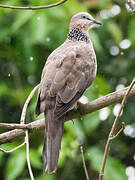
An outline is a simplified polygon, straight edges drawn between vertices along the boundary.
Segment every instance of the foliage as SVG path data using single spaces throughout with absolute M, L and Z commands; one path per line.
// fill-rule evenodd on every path
M 6 9 L 0 9 L 0 98 L 0 122 L 10 122 L 18 123 L 21 113 L 22 106 L 26 98 L 34 86 L 40 82 L 40 78 L 43 66 L 49 54 L 56 48 L 63 43 L 66 38 L 68 31 L 68 24 L 73 14 L 82 11 L 86 11 L 90 13 L 95 17 L 103 22 L 103 26 L 97 29 L 91 30 L 90 35 L 94 45 L 98 61 L 98 71 L 97 76 L 93 84 L 84 94 L 90 101 L 115 90 L 117 85 L 122 84 L 127 87 L 135 75 L 135 48 L 134 50 L 135 40 L 134 32 L 135 26 L 134 15 L 126 9 L 123 1 L 108 1 L 110 0 L 90 1 L 72 0 L 54 8 L 35 11 L 26 11 Z M 79 120 L 75 120 L 74 123 L 70 122 L 65 123 L 65 127 L 62 144 L 62 148 L 57 173 L 52 175 L 47 174 L 43 175 L 42 170 L 42 163 L 41 159 L 43 140 L 43 132 L 38 132 L 30 137 L 30 157 L 34 175 L 37 180 L 69 179 L 72 180 L 85 178 L 79 146 L 83 144 L 85 152 L 86 162 L 90 176 L 95 180 L 97 178 L 100 167 L 106 140 L 114 118 L 113 111 L 113 107 L 110 107 L 110 113 L 106 121 L 101 121 L 99 111 L 93 113 L 83 117 Z M 128 179 L 125 173 L 126 167 L 134 164 L 133 158 L 135 146 L 134 139 L 121 134 L 114 142 L 111 147 L 110 154 L 105 171 L 105 180 L 124 180 Z M 9 155 L 5 155 L 0 152 L 0 167 L 1 171 L 0 176 L 0 180 L 12 180 L 19 179 L 24 180 L 29 179 L 28 169 L 26 163 L 25 149 L 22 148 Z M 135 98 L 130 98 L 124 111 L 122 119 L 126 124 L 132 124 L 135 117 L 134 109 L 135 105 Z M 11 5 L 21 5 L 32 6 L 43 5 L 45 1 L 24 0 L 26 1 L 4 0 L 1 3 Z M 36 102 L 36 97 L 35 95 L 29 107 L 27 117 L 27 122 L 34 121 L 34 110 Z M 123 49 L 120 45 L 124 39 L 129 39 L 131 44 L 127 49 Z M 20 141 L 1 146 L 8 149 L 16 146 Z M 112 13 L 114 8 L 120 8 L 121 12 L 114 14 Z M 46 4 L 54 3 L 54 0 L 45 0 Z

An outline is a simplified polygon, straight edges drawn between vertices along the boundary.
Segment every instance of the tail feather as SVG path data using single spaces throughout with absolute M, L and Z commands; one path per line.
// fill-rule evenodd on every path
M 57 167 L 57 166 L 61 144 L 62 137 L 64 124 L 64 118 L 62 117 L 58 119 L 55 119 L 51 110 L 48 110 L 45 115 L 46 126 L 45 131 L 44 143 L 43 154 L 43 168 L 46 173 L 47 169 L 49 173 L 52 173 L 56 171 Z

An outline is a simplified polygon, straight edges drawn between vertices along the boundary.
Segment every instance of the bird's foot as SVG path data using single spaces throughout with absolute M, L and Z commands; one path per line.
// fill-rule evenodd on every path
M 75 110 L 76 108 L 76 110 L 80 107 L 78 106 L 85 104 L 83 103 L 82 102 L 78 100 L 76 104 Z

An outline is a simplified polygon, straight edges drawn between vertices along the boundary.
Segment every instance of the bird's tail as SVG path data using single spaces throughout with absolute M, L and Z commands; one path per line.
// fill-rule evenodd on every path
M 64 118 L 62 117 L 58 119 L 55 119 L 53 116 L 53 112 L 51 110 L 47 110 L 49 111 L 45 112 L 45 121 L 46 125 L 45 132 L 44 140 L 43 157 L 43 169 L 45 172 L 48 171 L 48 173 L 52 173 L 56 171 L 57 167 L 57 166 L 61 144 L 62 136 L 64 124 Z

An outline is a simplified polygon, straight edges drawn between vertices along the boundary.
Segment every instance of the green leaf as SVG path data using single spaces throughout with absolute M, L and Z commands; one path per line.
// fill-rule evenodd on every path
M 6 84 L 5 83 L 1 83 L 0 93 L 0 97 L 4 95 L 4 94 L 8 94 L 8 88 Z
M 37 13 L 31 20 L 30 24 L 31 32 L 29 38 L 29 39 L 31 42 L 32 43 L 43 43 L 45 41 L 45 37 L 48 31 L 47 24 L 47 19 L 45 15 L 46 14 Z
M 0 165 L 2 165 L 3 161 L 3 155 L 4 153 L 0 151 Z
M 60 153 L 59 164 L 57 164 L 61 167 L 64 164 L 67 157 L 69 158 L 73 158 L 75 154 L 71 152 L 75 152 L 78 148 L 79 144 L 82 144 L 85 138 L 85 135 L 82 128 L 81 123 L 77 120 L 75 120 L 74 123 L 74 125 L 71 121 L 66 123 L 65 122 L 64 129 L 67 133 L 64 133 L 62 139 L 62 144 Z
M 135 26 L 135 22 L 134 18 L 129 22 L 128 27 L 128 37 L 131 42 L 132 42 L 132 46 L 134 46 L 135 44 L 135 36 L 134 32 Z
M 49 174 L 45 173 L 46 174 L 41 173 L 43 174 L 39 176 L 34 180 L 54 180 L 54 175 L 53 174 Z
M 16 14 L 16 18 L 11 28 L 11 32 L 14 33 L 22 27 L 20 26 L 23 26 L 31 17 L 34 13 L 35 12 L 29 11 L 21 11 Z
M 108 180 L 118 180 L 116 179 L 126 180 L 128 179 L 125 173 L 125 171 L 126 167 L 118 160 L 114 158 L 109 157 L 107 160 L 106 166 L 105 169 L 104 179 L 106 180 L 110 179 Z M 86 158 L 90 160 L 91 161 L 91 165 L 94 170 L 99 171 L 100 171 L 101 166 L 103 157 L 103 154 L 97 146 L 94 147 L 89 149 L 86 153 Z
M 103 7 L 107 6 L 107 4 L 111 1 L 109 0 L 99 0 L 99 7 L 101 8 L 105 8 Z
M 120 28 L 116 23 L 112 21 L 108 21 L 107 26 L 107 28 L 110 33 L 114 39 L 117 44 L 121 42 L 123 38 L 121 29 Z
M 97 89 L 95 88 L 97 88 L 94 84 L 94 82 L 84 93 L 84 97 L 85 95 L 88 99 L 88 101 L 91 101 L 97 98 L 98 96 Z
M 99 97 L 99 95 L 105 95 L 109 93 L 110 92 L 110 88 L 109 86 L 102 77 L 97 75 L 94 80 L 94 81 L 90 87 L 86 90 L 84 94 L 88 99 L 90 101 L 91 101 Z
M 92 168 L 98 171 L 100 170 L 102 159 L 103 154 L 102 153 L 97 147 L 93 147 L 93 148 L 88 149 L 86 153 L 86 158 L 90 160 L 91 160 L 91 164 Z
M 66 10 L 68 13 L 69 14 L 72 16 L 73 15 L 76 13 L 81 12 L 86 12 L 87 10 L 87 9 L 84 5 L 83 7 L 81 2 L 79 3 L 76 1 L 67 1 L 67 2 L 63 4 L 63 6 Z
M 59 20 L 63 21 L 63 17 L 66 17 L 67 16 L 66 11 L 60 6 L 55 7 L 57 8 L 50 8 L 46 10 L 46 14 L 48 18 L 48 19 L 53 20 L 54 19 L 58 21 L 61 21 Z M 56 15 L 57 13 L 57 17 Z
M 83 130 L 82 123 L 84 123 L 80 121 L 82 120 L 76 120 L 75 118 L 74 123 L 74 125 L 72 122 L 68 122 L 65 124 L 65 128 L 68 129 L 68 132 L 72 132 L 72 135 L 75 135 L 73 136 L 77 138 L 79 142 L 83 142 L 85 138 L 85 134 Z
M 58 165 L 58 167 L 64 166 L 62 165 L 64 164 L 67 157 L 71 157 L 71 153 L 74 148 L 78 146 L 77 141 L 72 137 L 74 136 L 70 136 L 72 135 L 68 133 L 68 134 L 63 135 L 62 140 L 62 142 L 60 154 Z
M 32 166 L 38 169 L 42 169 L 41 157 L 41 153 L 40 155 L 37 150 L 31 149 L 30 150 L 30 161 Z
M 18 149 L 15 153 L 11 154 L 9 158 L 8 158 L 5 175 L 5 180 L 15 180 L 22 172 L 24 168 L 26 160 L 26 155 L 24 151 L 19 151 Z
M 103 47 L 102 47 L 98 34 L 94 31 L 96 30 L 92 30 L 89 32 L 90 36 L 90 37 L 93 43 L 94 47 L 97 52 L 102 52 L 103 51 Z
M 100 76 L 96 76 L 95 80 L 94 81 L 94 85 L 98 94 L 101 95 L 105 95 L 109 93 L 110 93 L 110 89 L 109 85 L 105 82 L 104 78 Z
M 82 117 L 83 121 L 83 123 L 85 130 L 89 136 L 91 132 L 92 133 L 98 126 L 100 122 L 99 117 L 99 112 L 97 111 L 95 112 L 94 112 L 90 114 L 86 115 Z

